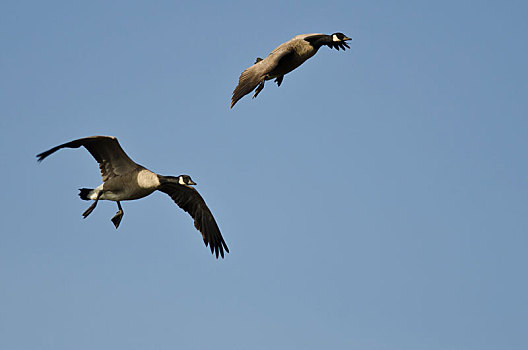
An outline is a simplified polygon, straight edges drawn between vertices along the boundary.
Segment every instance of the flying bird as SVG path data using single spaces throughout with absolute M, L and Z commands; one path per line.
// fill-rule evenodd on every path
M 99 164 L 103 183 L 95 189 L 85 188 L 80 189 L 79 195 L 82 200 L 94 200 L 92 205 L 82 214 L 85 219 L 95 208 L 99 200 L 109 200 L 117 202 L 118 211 L 111 220 L 117 229 L 124 214 L 120 201 L 133 200 L 145 197 L 158 190 L 169 195 L 175 203 L 193 218 L 195 228 L 200 231 L 205 245 L 210 247 L 211 252 L 218 258 L 219 254 L 224 258 L 224 249 L 228 254 L 229 250 L 221 234 L 218 226 L 210 210 L 202 197 L 194 187 L 195 183 L 189 175 L 169 176 L 162 176 L 151 171 L 131 160 L 121 147 L 116 137 L 108 136 L 92 136 L 68 142 L 41 153 L 36 156 L 39 162 L 55 152 L 63 148 L 78 148 L 82 146 L 86 148 Z
M 279 87 L 282 82 L 285 74 L 289 73 L 298 67 L 311 57 L 315 55 L 321 46 L 325 45 L 330 48 L 341 49 L 345 50 L 351 47 L 345 42 L 352 39 L 341 33 L 335 33 L 330 35 L 322 34 L 306 34 L 298 35 L 274 49 L 265 59 L 258 57 L 253 65 L 242 72 L 239 78 L 239 82 L 233 93 L 231 101 L 231 108 L 244 96 L 252 91 L 256 88 L 253 98 L 257 97 L 264 87 L 264 81 L 274 79 Z

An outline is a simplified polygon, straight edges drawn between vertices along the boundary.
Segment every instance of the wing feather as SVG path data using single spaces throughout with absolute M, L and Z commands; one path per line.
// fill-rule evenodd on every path
M 284 57 L 292 53 L 292 51 L 284 46 L 282 45 L 271 52 L 265 59 L 257 60 L 257 62 L 242 72 L 239 78 L 239 82 L 232 94 L 231 108 L 244 96 L 248 94 L 252 91 L 262 82 L 268 78 L 269 73 L 274 71 Z
M 256 63 L 242 72 L 239 78 L 238 84 L 234 90 L 232 96 L 230 108 L 233 108 L 236 103 L 244 96 L 248 94 L 256 88 L 258 84 L 264 80 L 266 72 L 262 64 L 263 60 Z
M 82 146 L 86 148 L 99 164 L 103 181 L 104 182 L 113 177 L 126 174 L 136 169 L 139 165 L 130 159 L 121 147 L 117 139 L 117 138 L 109 136 L 92 136 L 71 141 L 55 147 L 47 151 L 41 153 L 37 155 L 39 162 L 55 152 L 63 148 L 78 148 Z
M 194 187 L 173 183 L 165 183 L 160 186 L 159 190 L 169 195 L 178 206 L 188 213 L 194 220 L 194 226 L 202 235 L 205 245 L 210 247 L 211 252 L 218 258 L 219 254 L 223 259 L 224 255 L 224 250 L 229 254 L 229 250 L 222 236 L 219 228 L 211 212 L 202 197 Z

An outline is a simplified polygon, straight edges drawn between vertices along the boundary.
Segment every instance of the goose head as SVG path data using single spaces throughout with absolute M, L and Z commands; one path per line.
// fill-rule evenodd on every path
M 330 48 L 334 48 L 338 50 L 341 48 L 341 49 L 345 50 L 345 47 L 350 48 L 346 41 L 353 40 L 345 35 L 345 34 L 338 32 L 331 34 L 331 40 L 332 41 L 327 44 Z

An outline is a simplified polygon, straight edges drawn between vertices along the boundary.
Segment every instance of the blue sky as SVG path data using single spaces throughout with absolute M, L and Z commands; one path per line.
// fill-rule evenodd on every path
M 0 349 L 324 349 L 526 349 L 526 324 L 528 316 L 527 245 L 528 54 L 528 5 L 521 1 L 427 1 L 223 2 L 53 1 L 4 1 L 0 7 L 0 156 L 4 188 L 0 208 L 3 224 L 0 236 Z M 115 203 L 102 202 L 86 221 L 80 215 L 90 205 L 77 197 L 77 189 L 101 184 L 96 163 L 85 149 L 61 151 L 37 165 L 35 155 L 55 145 L 81 137 L 100 134 L 116 136 L 133 160 L 163 175 L 190 174 L 214 214 L 231 251 L 223 261 L 214 259 L 193 227 L 192 220 L 163 193 L 123 204 L 125 215 L 118 231 L 110 221 L 116 210 Z M 270 81 L 257 99 L 245 97 L 230 111 L 230 98 L 241 71 L 295 34 L 340 31 L 354 39 L 346 52 L 324 49 L 299 69 L 285 77 L 280 89 Z

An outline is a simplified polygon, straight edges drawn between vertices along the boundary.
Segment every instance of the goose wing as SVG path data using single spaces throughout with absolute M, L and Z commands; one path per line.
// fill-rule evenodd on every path
M 211 212 L 202 197 L 195 188 L 186 185 L 182 185 L 175 183 L 165 183 L 160 186 L 159 190 L 169 195 L 178 206 L 188 213 L 194 220 L 194 226 L 202 235 L 205 245 L 210 247 L 211 252 L 215 254 L 218 259 L 219 253 L 223 259 L 225 250 L 229 254 L 229 250 L 220 232 L 220 230 Z
M 239 82 L 232 94 L 231 108 L 243 97 L 255 89 L 260 83 L 264 81 L 269 73 L 275 70 L 275 69 L 279 64 L 281 60 L 293 53 L 292 48 L 282 47 L 282 44 L 264 59 L 257 60 L 254 65 L 251 66 L 242 72 L 239 78 Z
M 65 148 L 78 148 L 82 146 L 86 148 L 99 164 L 103 181 L 104 182 L 113 177 L 126 174 L 138 168 L 138 164 L 131 160 L 121 147 L 117 139 L 117 138 L 109 136 L 92 136 L 71 141 L 55 147 L 39 154 L 37 156 L 39 162 L 60 149 Z
M 293 37 L 290 41 L 292 41 L 300 39 L 304 39 L 311 37 L 321 37 L 326 35 L 322 33 L 308 33 L 306 34 L 300 34 Z

